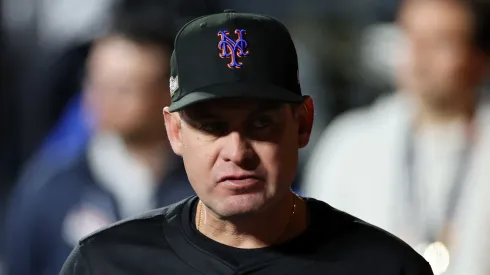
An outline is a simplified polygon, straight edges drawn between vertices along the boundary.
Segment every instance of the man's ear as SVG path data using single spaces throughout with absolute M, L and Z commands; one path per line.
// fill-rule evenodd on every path
M 299 135 L 298 144 L 299 148 L 303 148 L 307 146 L 309 142 L 312 130 L 314 118 L 314 107 L 312 98 L 309 96 L 304 96 L 304 101 L 299 110 L 298 117 L 299 121 L 298 134 Z
M 175 154 L 182 157 L 182 147 L 183 147 L 181 131 L 181 123 L 179 115 L 176 113 L 170 113 L 168 107 L 163 108 L 163 112 L 168 139 Z

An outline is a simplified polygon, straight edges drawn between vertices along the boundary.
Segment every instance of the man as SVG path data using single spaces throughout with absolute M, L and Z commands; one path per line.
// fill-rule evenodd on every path
M 480 275 L 489 274 L 490 266 L 487 258 L 490 248 L 488 233 L 490 229 L 490 207 L 488 198 L 490 174 L 488 167 L 490 152 L 490 105 L 479 97 L 487 73 L 489 45 L 488 4 L 472 1 L 415 0 L 406 2 L 400 13 L 400 24 L 407 41 L 403 52 L 398 53 L 399 59 L 406 59 L 400 64 L 399 81 L 400 92 L 364 110 L 357 110 L 342 117 L 327 130 L 309 165 L 304 190 L 307 195 L 315 195 L 346 211 L 395 234 L 413 246 L 431 262 L 436 274 L 465 274 Z M 440 253 L 431 253 L 437 249 Z
M 185 25 L 177 36 L 171 62 L 170 92 L 172 96 L 172 104 L 164 109 L 165 125 L 174 152 L 183 158 L 188 178 L 198 196 L 133 219 L 126 220 L 84 239 L 67 260 L 61 274 L 332 274 L 384 274 L 427 275 L 432 274 L 427 263 L 407 245 L 385 232 L 314 199 L 302 198 L 291 192 L 290 187 L 295 176 L 299 149 L 307 145 L 311 131 L 313 119 L 312 99 L 300 93 L 296 52 L 288 31 L 281 23 L 267 16 L 236 13 L 228 9 L 223 13 L 198 18 Z
M 161 111 L 170 101 L 168 82 L 170 71 L 170 56 L 173 49 L 174 31 L 168 29 L 172 20 L 167 20 L 168 7 L 155 0 L 123 3 L 115 11 L 115 21 L 111 32 L 96 41 L 89 55 L 86 85 L 83 94 L 85 107 L 95 116 L 96 128 L 82 154 L 72 161 L 66 161 L 50 179 L 38 178 L 39 182 L 24 184 L 14 196 L 10 206 L 6 227 L 6 272 L 10 275 L 56 274 L 61 268 L 66 258 L 81 238 L 113 222 L 173 203 L 194 194 L 184 172 L 182 161 L 173 154 L 167 138 Z

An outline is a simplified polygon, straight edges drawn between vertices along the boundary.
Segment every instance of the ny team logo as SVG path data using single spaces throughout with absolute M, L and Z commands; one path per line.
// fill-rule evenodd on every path
M 230 69 L 235 68 L 241 68 L 243 65 L 243 63 L 238 61 L 238 58 L 246 57 L 249 53 L 247 49 L 248 44 L 244 37 L 246 30 L 242 29 L 236 29 L 235 33 L 238 39 L 234 40 L 229 36 L 229 32 L 225 30 L 218 32 L 218 35 L 221 39 L 218 44 L 218 48 L 221 52 L 219 53 L 220 58 L 229 58 L 230 62 L 227 65 Z

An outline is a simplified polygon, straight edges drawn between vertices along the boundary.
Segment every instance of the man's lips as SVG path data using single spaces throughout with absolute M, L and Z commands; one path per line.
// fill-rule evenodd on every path
M 261 179 L 257 176 L 253 174 L 228 174 L 230 175 L 225 175 L 219 178 L 218 182 L 233 181 L 237 181 L 237 182 L 241 181 L 252 180 L 259 180 Z
M 263 183 L 263 180 L 259 177 L 255 175 L 246 174 L 234 174 L 232 175 L 226 175 L 221 177 L 219 181 L 220 184 L 227 189 L 230 189 L 234 191 L 246 191 L 255 188 Z

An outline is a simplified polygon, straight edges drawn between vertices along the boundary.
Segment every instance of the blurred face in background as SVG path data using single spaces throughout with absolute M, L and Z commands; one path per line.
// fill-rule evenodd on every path
M 473 19 L 467 8 L 455 1 L 423 0 L 408 1 L 401 13 L 401 23 L 406 35 L 405 62 L 402 67 L 400 78 L 402 87 L 410 92 L 414 93 L 424 102 L 435 107 L 443 107 L 468 96 L 475 96 L 475 89 L 480 85 L 483 78 L 485 65 L 482 54 L 474 44 Z
M 139 44 L 120 37 L 111 37 L 99 41 L 93 50 L 89 60 L 86 93 L 90 108 L 95 113 L 98 129 L 108 131 L 114 131 L 126 138 L 142 139 L 152 136 L 165 134 L 164 122 L 161 115 L 162 108 L 170 104 L 170 97 L 168 89 L 169 63 L 170 53 L 152 45 Z

